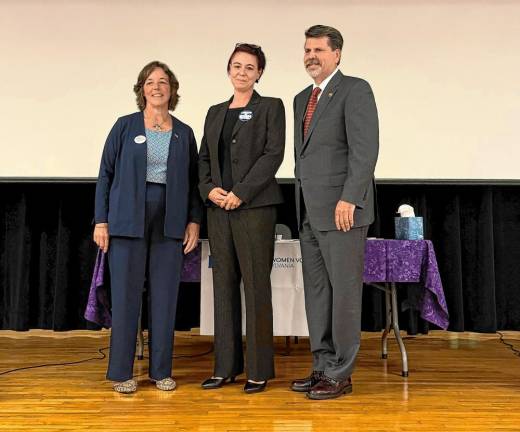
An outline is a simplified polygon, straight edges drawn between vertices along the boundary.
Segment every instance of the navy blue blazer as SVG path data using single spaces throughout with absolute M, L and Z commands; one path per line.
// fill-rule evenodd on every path
M 95 196 L 95 223 L 108 222 L 110 236 L 144 237 L 146 180 L 147 168 L 147 142 L 139 143 L 138 136 L 145 137 L 144 115 L 141 111 L 118 118 L 111 130 L 106 141 L 101 161 Z M 202 203 L 197 190 L 198 180 L 197 164 L 198 158 L 196 141 L 192 129 L 172 115 L 173 125 L 167 164 L 166 207 L 164 235 L 172 238 L 183 239 L 187 222 L 200 223 L 202 214 Z

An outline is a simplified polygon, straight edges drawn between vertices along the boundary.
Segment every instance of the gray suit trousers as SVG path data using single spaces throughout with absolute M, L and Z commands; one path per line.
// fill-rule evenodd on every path
M 337 380 L 342 380 L 351 375 L 354 369 L 356 357 L 360 346 L 361 310 L 365 244 L 368 226 L 354 228 L 349 231 L 319 231 L 311 226 L 306 211 L 300 231 L 300 240 L 303 263 L 303 272 L 306 312 L 309 330 L 311 350 L 313 355 L 313 370 L 322 371 L 328 376 Z
M 214 376 L 227 377 L 242 374 L 244 366 L 242 343 L 242 332 L 240 282 L 243 278 L 246 312 L 246 332 L 247 378 L 253 380 L 265 380 L 274 378 L 273 320 L 270 276 L 274 252 L 274 239 L 276 219 L 276 209 L 273 205 L 257 208 L 228 211 L 214 207 L 208 209 L 208 230 L 213 271 L 214 304 L 215 358 Z

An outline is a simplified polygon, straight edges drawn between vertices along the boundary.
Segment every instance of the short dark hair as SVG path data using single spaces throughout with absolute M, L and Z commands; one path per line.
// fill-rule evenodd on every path
M 319 25 L 315 25 L 305 30 L 305 38 L 313 38 L 328 37 L 328 43 L 332 50 L 339 49 L 341 52 L 343 45 L 343 38 L 341 34 L 338 30 L 334 28 L 329 26 Z
M 257 58 L 258 69 L 262 72 L 260 72 L 260 77 L 255 81 L 258 82 L 262 75 L 265 70 L 266 64 L 266 59 L 265 55 L 260 46 L 254 44 L 244 43 L 237 43 L 234 49 L 229 58 L 227 66 L 227 72 L 229 73 L 233 57 L 234 57 L 236 53 L 240 52 L 244 52 L 252 55 Z
M 153 71 L 157 68 L 161 68 L 168 77 L 171 93 L 168 108 L 169 110 L 173 111 L 178 103 L 180 97 L 178 93 L 179 83 L 175 75 L 167 65 L 159 61 L 153 61 L 144 66 L 144 67 L 140 72 L 138 76 L 137 81 L 133 88 L 136 95 L 136 102 L 140 111 L 144 111 L 146 104 L 143 88 L 146 80 Z

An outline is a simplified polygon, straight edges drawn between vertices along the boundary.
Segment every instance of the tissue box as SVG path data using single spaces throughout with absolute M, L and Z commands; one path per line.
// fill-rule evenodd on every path
M 424 239 L 423 228 L 423 217 L 394 217 L 395 227 L 395 238 L 399 240 L 420 240 Z

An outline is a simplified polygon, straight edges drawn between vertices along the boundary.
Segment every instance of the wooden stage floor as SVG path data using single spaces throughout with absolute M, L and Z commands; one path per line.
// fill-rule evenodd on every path
M 520 431 L 520 358 L 499 341 L 498 336 L 434 331 L 427 336 L 407 337 L 405 341 L 409 354 L 410 376 L 406 380 L 400 376 L 400 357 L 394 338 L 389 342 L 389 358 L 385 361 L 380 358 L 380 335 L 373 333 L 363 333 L 362 346 L 354 379 L 354 393 L 336 400 L 311 401 L 287 388 L 292 378 L 307 375 L 310 357 L 306 338 L 293 346 L 291 354 L 286 356 L 284 338 L 276 338 L 276 355 L 277 378 L 270 382 L 266 392 L 248 396 L 242 392 L 243 378 L 237 383 L 218 390 L 202 391 L 199 382 L 211 375 L 212 354 L 174 359 L 174 375 L 179 387 L 175 392 L 161 392 L 147 380 L 147 360 L 136 361 L 135 372 L 138 376 L 139 390 L 134 395 L 121 395 L 112 391 L 110 383 L 105 380 L 106 359 L 68 366 L 56 366 L 19 371 L 0 376 L 0 431 L 177 431 L 215 432 L 220 431 L 303 432 L 328 431 Z M 0 374 L 9 369 L 47 363 L 71 362 L 99 355 L 97 349 L 108 346 L 108 332 L 79 331 L 62 333 L 43 331 L 20 332 L 0 331 Z M 181 331 L 176 338 L 176 355 L 202 354 L 211 349 L 211 338 Z M 520 349 L 520 332 L 504 332 L 507 340 Z

